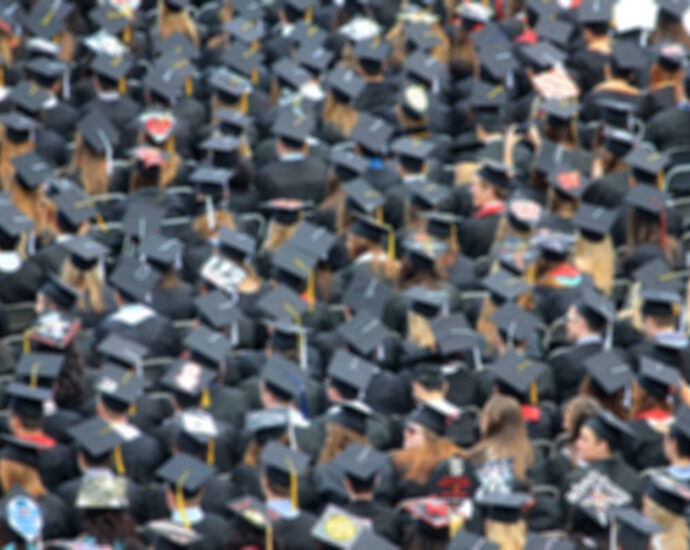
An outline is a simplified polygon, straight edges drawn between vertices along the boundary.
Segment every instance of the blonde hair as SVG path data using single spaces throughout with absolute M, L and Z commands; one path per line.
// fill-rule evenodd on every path
M 603 240 L 597 242 L 585 238 L 580 234 L 575 244 L 573 258 L 573 262 L 578 271 L 587 274 L 591 276 L 596 287 L 603 293 L 609 297 L 612 289 L 615 272 L 615 252 L 613 246 L 611 237 L 607 235 Z
M 18 486 L 31 497 L 35 499 L 42 497 L 48 492 L 43 484 L 39 473 L 37 469 L 19 462 L 4 458 L 0 460 L 0 482 L 4 494 L 8 494 L 15 486 Z
M 233 217 L 228 211 L 215 209 L 214 212 L 215 216 L 215 227 L 211 229 L 207 215 L 204 213 L 199 215 L 194 221 L 192 225 L 193 231 L 206 241 L 218 235 L 222 227 L 225 227 L 229 229 L 235 229 L 236 225 Z
M 422 348 L 430 348 L 434 346 L 436 341 L 428 319 L 416 312 L 409 310 L 407 313 L 407 336 L 410 341 Z
M 655 501 L 648 497 L 644 497 L 644 506 L 645 514 L 664 528 L 664 531 L 653 536 L 652 539 L 655 548 L 662 548 L 665 550 L 687 550 L 690 537 L 690 530 L 685 518 L 681 515 L 677 515 L 659 505 Z
M 33 191 L 26 190 L 22 185 L 17 182 L 16 177 L 10 187 L 9 192 L 12 198 L 12 202 L 18 210 L 30 218 L 35 224 L 34 230 L 36 234 L 43 232 L 48 226 L 45 200 L 42 186 Z
M 299 223 L 295 223 L 288 225 L 282 224 L 275 221 L 271 221 L 268 227 L 267 236 L 262 246 L 262 250 L 275 251 L 286 242 L 291 239 L 298 227 Z
M 324 123 L 329 123 L 337 127 L 344 137 L 348 139 L 359 118 L 358 112 L 354 107 L 347 103 L 343 103 L 336 101 L 333 93 L 329 93 L 324 102 L 322 112 L 322 119 Z
M 69 171 L 73 173 L 80 169 L 80 182 L 85 192 L 90 195 L 94 195 L 107 193 L 109 185 L 109 180 L 106 168 L 106 160 L 104 155 L 99 155 L 95 153 L 87 146 L 81 133 L 78 133 L 75 139 L 75 148 L 72 162 L 70 166 Z
M 318 461 L 319 464 L 328 463 L 348 447 L 351 443 L 357 443 L 367 447 L 371 446 L 367 436 L 352 429 L 332 421 L 327 424 L 327 434 Z
M 15 178 L 15 168 L 12 160 L 17 157 L 21 156 L 34 150 L 36 144 L 30 140 L 19 143 L 13 142 L 7 138 L 5 126 L 0 126 L 2 130 L 1 141 L 2 139 L 2 147 L 0 147 L 0 180 L 3 190 L 8 191 L 11 189 Z
M 158 18 L 157 25 L 158 31 L 162 39 L 166 39 L 175 34 L 180 33 L 190 40 L 198 48 L 200 44 L 197 29 L 192 19 L 186 9 L 179 12 L 172 11 L 168 8 L 163 0 L 158 0 Z
M 527 527 L 526 522 L 522 520 L 512 523 L 506 523 L 488 519 L 484 521 L 484 530 L 486 539 L 498 545 L 503 550 L 521 550 L 525 547 L 527 536 Z
M 104 284 L 101 275 L 99 266 L 97 265 L 88 270 L 84 271 L 76 267 L 68 257 L 64 260 L 61 270 L 61 278 L 64 282 L 73 287 L 81 293 L 77 305 L 78 309 L 84 311 L 92 310 L 94 312 L 99 314 L 105 312 L 104 291 Z

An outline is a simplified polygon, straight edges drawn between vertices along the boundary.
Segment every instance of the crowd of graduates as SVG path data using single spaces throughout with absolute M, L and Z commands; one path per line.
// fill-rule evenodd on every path
M 690 547 L 690 350 L 688 335 L 690 224 L 690 36 L 686 29 L 690 0 L 489 0 L 1 0 L 0 19 L 0 549 L 169 549 L 537 550 L 541 549 L 686 550 Z

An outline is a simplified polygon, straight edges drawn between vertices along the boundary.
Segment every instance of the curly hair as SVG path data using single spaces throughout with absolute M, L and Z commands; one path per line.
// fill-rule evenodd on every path
M 370 442 L 366 436 L 335 422 L 330 421 L 327 427 L 327 435 L 318 460 L 319 464 L 331 462 L 330 461 L 348 447 L 351 443 L 358 443 L 369 448 Z
M 136 530 L 136 524 L 127 510 L 86 510 L 82 516 L 81 525 L 81 530 L 83 534 L 88 535 L 96 539 L 99 544 L 112 544 L 116 542 L 124 548 L 128 550 L 144 550 L 145 547 L 139 539 Z
M 395 469 L 403 474 L 404 479 L 423 486 L 428 482 L 429 478 L 440 463 L 453 457 L 465 457 L 465 452 L 448 440 L 422 427 L 426 444 L 422 447 L 398 450 L 392 454 L 392 462 Z
M 83 364 L 78 349 L 74 343 L 68 346 L 65 355 L 65 359 L 61 370 L 56 380 L 53 392 L 56 404 L 60 407 L 67 408 L 74 408 L 84 401 L 85 381 L 85 373 Z

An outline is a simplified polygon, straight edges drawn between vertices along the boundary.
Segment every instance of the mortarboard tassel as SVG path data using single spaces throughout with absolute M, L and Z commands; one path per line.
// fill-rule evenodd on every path
M 388 243 L 387 254 L 391 260 L 395 260 L 396 256 L 395 237 L 395 231 L 391 224 L 384 224 L 388 230 Z
M 313 311 L 315 302 L 316 301 L 315 296 L 315 276 L 313 271 L 310 271 L 307 282 L 306 296 L 308 305 L 309 311 Z
M 176 149 L 175 139 L 174 135 L 171 135 L 168 139 L 166 145 L 166 149 L 168 153 L 173 154 L 175 153 Z
M 94 217 L 97 224 L 102 233 L 107 233 L 108 229 L 105 221 L 103 217 L 100 213 L 96 213 Z
M 118 82 L 118 91 L 121 96 L 122 96 L 126 93 L 127 83 L 125 78 L 121 78 Z
M 188 96 L 192 96 L 194 92 L 194 86 L 192 76 L 188 76 L 185 81 L 185 94 Z
M 136 405 L 133 403 L 132 403 L 129 408 L 128 412 L 129 416 L 133 416 L 132 417 L 136 415 Z
M 251 83 L 256 87 L 259 83 L 259 72 L 258 68 L 253 68 L 251 71 Z
M 117 445 L 113 450 L 113 458 L 117 474 L 121 476 L 126 475 L 126 470 L 122 453 L 121 445 Z
M 265 550 L 273 550 L 273 528 L 271 523 L 267 520 L 265 527 Z
M 249 111 L 249 92 L 243 92 L 240 99 L 240 112 L 245 115 L 247 115 Z
M 376 208 L 376 218 L 377 222 L 382 223 L 384 222 L 383 212 L 383 208 L 384 207 L 380 206 Z
M 30 385 L 31 389 L 35 389 L 38 384 L 38 376 L 41 366 L 40 362 L 36 361 L 36 362 L 32 364 L 31 368 L 30 381 Z
M 660 191 L 664 191 L 665 189 L 665 177 L 663 169 L 658 172 L 657 179 L 657 186 Z
M 450 508 L 448 517 L 449 521 L 449 538 L 452 539 L 454 538 L 458 531 L 462 529 L 464 524 L 463 518 L 458 514 L 454 513 Z
M 290 458 L 286 458 L 286 464 L 290 472 L 290 494 L 291 504 L 294 510 L 299 510 L 298 481 L 297 471 L 293 462 Z
M 215 462 L 215 440 L 211 438 L 207 442 L 207 450 L 206 461 L 209 466 L 214 466 Z
M 32 332 L 33 334 L 33 329 L 29 328 L 24 331 L 23 336 L 23 353 L 26 354 L 30 353 L 31 348 L 30 345 L 30 339 Z
M 200 403 L 201 408 L 206 409 L 208 409 L 211 405 L 211 400 L 210 391 L 208 387 L 207 387 L 202 390 L 201 396 Z
M 530 402 L 531 405 L 536 406 L 538 405 L 538 385 L 536 381 L 530 384 L 530 390 L 529 394 Z
M 308 6 L 305 11 L 305 17 L 304 17 L 307 24 L 311 24 L 313 17 L 313 11 L 312 6 Z
M 131 27 L 132 26 L 128 25 L 123 29 L 123 36 L 122 34 L 123 42 L 128 45 L 132 44 L 131 43 L 132 33 Z
M 183 490 L 184 486 L 190 475 L 190 471 L 185 470 L 181 475 L 176 484 L 175 491 L 176 504 L 184 527 L 191 528 L 191 524 L 187 515 L 186 510 Z
M 4 87 L 5 83 L 4 72 L 4 67 L 0 66 L 0 87 Z

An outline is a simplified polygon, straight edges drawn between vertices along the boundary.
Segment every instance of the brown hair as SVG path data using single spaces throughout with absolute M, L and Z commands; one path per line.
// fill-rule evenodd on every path
M 588 419 L 596 414 L 599 409 L 599 404 L 596 399 L 588 395 L 579 395 L 570 399 L 564 407 L 564 416 L 570 415 L 570 425 L 568 429 L 568 441 L 570 445 L 574 444 L 578 436 L 580 429 Z
M 665 399 L 654 396 L 649 393 L 640 385 L 638 381 L 634 381 L 632 385 L 631 405 L 629 415 L 633 419 L 639 414 L 646 411 L 657 408 L 672 413 L 672 407 Z
M 525 547 L 527 536 L 527 526 L 524 520 L 511 523 L 506 523 L 487 519 L 484 522 L 484 530 L 486 539 L 496 544 L 503 550 L 521 550 Z
M 16 461 L 3 458 L 0 461 L 0 482 L 4 494 L 8 494 L 14 486 L 18 486 L 31 497 L 35 499 L 39 498 L 48 493 L 42 481 L 39 473 L 37 469 Z
M 166 39 L 175 34 L 180 33 L 190 40 L 197 47 L 200 45 L 198 33 L 195 24 L 186 9 L 178 12 L 173 11 L 168 8 L 163 0 L 158 0 L 158 17 L 157 26 L 159 34 L 162 39 Z
M 225 227 L 229 229 L 235 229 L 236 225 L 233 216 L 228 212 L 224 210 L 216 210 L 214 211 L 215 215 L 215 228 L 212 230 L 209 225 L 209 221 L 205 213 L 199 215 L 194 221 L 192 225 L 192 230 L 202 238 L 208 240 L 214 237 L 219 233 L 221 228 Z
M 596 399 L 603 408 L 611 412 L 621 419 L 627 419 L 627 412 L 623 405 L 624 390 L 622 389 L 611 395 L 607 395 L 597 389 L 597 387 L 593 382 L 590 375 L 586 374 L 582 381 L 578 390 L 578 395 L 587 395 Z
M 47 205 L 44 193 L 42 187 L 32 191 L 25 190 L 15 179 L 9 190 L 14 206 L 21 212 L 30 218 L 34 223 L 35 227 L 34 229 L 36 234 L 42 233 L 48 226 L 48 222 L 46 210 Z
M 267 236 L 262 246 L 262 250 L 275 251 L 286 242 L 291 239 L 297 229 L 299 222 L 289 225 L 282 224 L 275 221 L 271 221 L 268 226 Z
M 422 486 L 426 484 L 430 476 L 440 463 L 456 456 L 465 458 L 465 452 L 450 441 L 422 427 L 426 444 L 420 448 L 403 449 L 393 452 L 392 461 L 394 467 L 403 474 L 404 479 Z
M 400 262 L 391 258 L 386 254 L 381 246 L 351 232 L 346 236 L 353 244 L 355 258 L 367 253 L 372 253 L 373 257 L 370 266 L 373 276 L 381 280 L 390 281 L 396 281 L 400 277 L 401 267 Z
M 4 126 L 0 126 L 2 134 L 1 137 L 2 146 L 0 149 L 0 180 L 3 190 L 8 191 L 12 188 L 15 180 L 15 168 L 12 160 L 17 157 L 21 156 L 34 150 L 36 142 L 29 140 L 19 143 L 13 142 L 6 137 L 6 131 Z
M 547 192 L 547 208 L 550 213 L 555 214 L 562 218 L 569 219 L 573 218 L 577 211 L 579 205 L 579 201 L 567 198 L 560 195 L 550 186 Z
M 667 260 L 671 266 L 678 265 L 682 259 L 682 255 L 680 247 L 676 239 L 668 233 L 665 238 L 665 244 L 662 248 L 660 224 L 658 220 L 646 215 L 638 213 L 635 209 L 631 209 L 628 217 L 626 241 L 628 255 L 632 254 L 636 246 L 646 243 L 651 243 L 659 245 L 662 249 Z
M 436 340 L 432 330 L 428 319 L 412 310 L 408 310 L 407 315 L 407 339 L 422 348 L 431 348 L 436 345 Z
M 666 550 L 687 550 L 688 539 L 690 541 L 690 530 L 686 520 L 682 515 L 678 515 L 661 506 L 656 502 L 650 498 L 645 496 L 643 502 L 643 507 L 646 516 L 655 521 L 664 529 L 664 531 L 651 537 L 655 544 L 654 547 Z
M 328 463 L 334 458 L 348 447 L 351 443 L 358 443 L 366 447 L 371 447 L 370 442 L 366 436 L 350 428 L 344 426 L 336 422 L 332 421 L 327 424 L 327 435 L 318 459 L 318 464 Z
M 257 467 L 259 463 L 259 459 L 262 451 L 265 444 L 259 444 L 256 439 L 252 439 L 246 449 L 242 459 L 243 463 L 251 467 Z M 289 437 L 286 431 L 279 438 L 271 439 L 286 446 L 290 445 Z
M 527 433 L 526 427 L 519 402 L 515 398 L 499 394 L 493 394 L 485 404 L 481 414 L 483 430 L 482 439 L 470 450 L 470 455 L 474 461 L 480 464 L 487 461 L 510 458 L 514 459 L 514 473 L 517 478 L 522 480 L 526 478 L 527 471 L 534 462 L 534 454 Z
M 69 172 L 73 173 L 80 170 L 80 182 L 85 192 L 90 195 L 102 194 L 108 192 L 109 180 L 106 168 L 106 161 L 105 156 L 94 153 L 87 145 L 81 133 L 77 133 L 75 140 L 75 148 L 71 164 L 70 163 Z
M 104 285 L 98 265 L 86 271 L 81 270 L 74 266 L 68 256 L 63 262 L 61 269 L 61 279 L 67 284 L 72 286 L 81 293 L 77 304 L 77 308 L 82 311 L 92 310 L 94 312 L 99 314 L 105 312 L 104 289 Z
M 476 327 L 477 332 L 483 336 L 486 342 L 487 347 L 486 351 L 490 354 L 496 350 L 498 339 L 498 331 L 496 326 L 491 319 L 491 318 L 498 308 L 490 296 L 486 296 L 482 301 Z
M 608 234 L 602 241 L 591 241 L 580 234 L 575 244 L 573 256 L 573 262 L 578 271 L 587 274 L 591 276 L 596 287 L 607 296 L 611 294 L 615 272 L 616 257 L 611 237 Z
M 349 139 L 351 133 L 359 118 L 358 111 L 350 104 L 336 101 L 333 93 L 329 93 L 324 102 L 322 112 L 322 119 L 323 123 L 328 123 L 338 128 L 338 129 L 345 139 Z

